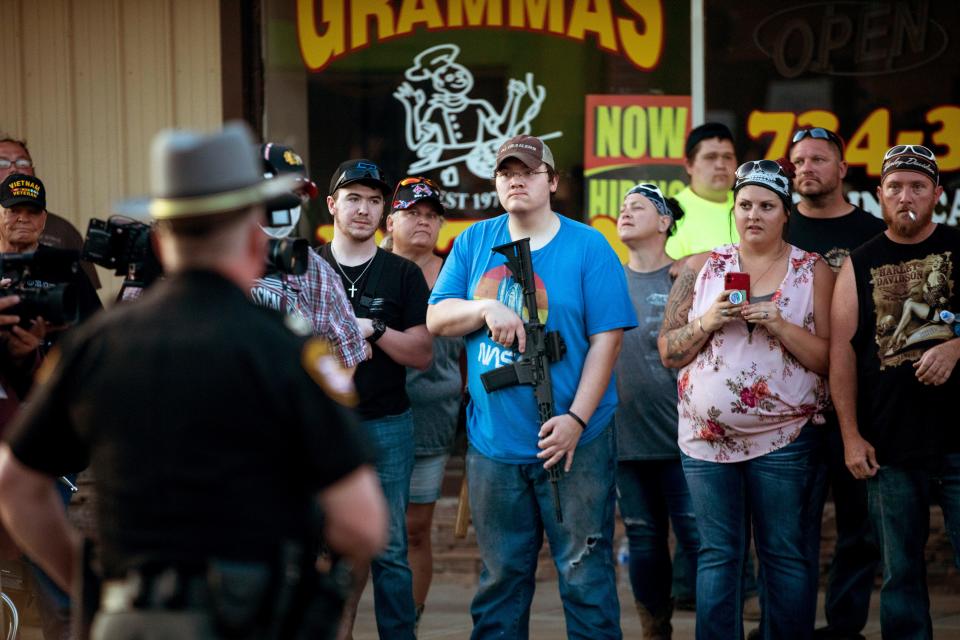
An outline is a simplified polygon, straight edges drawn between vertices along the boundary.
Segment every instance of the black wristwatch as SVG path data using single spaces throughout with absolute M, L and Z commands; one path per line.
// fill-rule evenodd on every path
M 373 333 L 366 339 L 371 343 L 376 343 L 386 331 L 387 327 L 383 320 L 378 318 L 372 319 Z

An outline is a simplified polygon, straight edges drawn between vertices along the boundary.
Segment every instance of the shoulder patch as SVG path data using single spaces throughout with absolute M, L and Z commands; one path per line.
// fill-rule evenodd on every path
M 61 359 L 59 347 L 54 346 L 42 361 L 40 366 L 36 372 L 34 378 L 35 382 L 39 384 L 44 384 L 49 380 Z
M 342 365 L 326 340 L 316 337 L 306 341 L 301 354 L 301 363 L 304 369 L 331 399 L 344 406 L 353 407 L 357 404 L 357 397 L 351 374 Z

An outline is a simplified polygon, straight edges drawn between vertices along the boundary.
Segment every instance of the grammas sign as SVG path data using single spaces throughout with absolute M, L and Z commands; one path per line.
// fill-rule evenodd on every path
M 648 70 L 656 66 L 662 51 L 664 38 L 663 11 L 659 0 L 536 0 L 419 0 L 396 2 L 388 0 L 297 0 L 297 32 L 303 59 L 310 71 L 319 71 L 338 58 L 381 41 L 412 35 L 417 28 L 439 31 L 482 27 L 494 29 L 517 29 L 584 41 L 590 34 L 603 50 L 624 56 L 640 69 Z
M 278 70 L 278 86 L 289 81 L 294 102 L 302 96 L 284 54 L 300 55 L 306 74 L 304 125 L 289 125 L 291 137 L 308 132 L 311 172 L 323 177 L 347 157 L 367 157 L 378 162 L 392 181 L 407 175 L 425 175 L 443 186 L 448 216 L 437 247 L 447 251 L 454 236 L 469 224 L 502 211 L 492 179 L 497 149 L 510 137 L 520 134 L 536 135 L 551 144 L 562 178 L 553 204 L 558 212 L 586 221 L 583 173 L 584 96 L 593 93 L 662 94 L 689 93 L 689 5 L 649 0 L 297 0 L 294 18 L 295 41 L 281 39 L 284 28 L 275 23 L 269 31 L 267 71 Z M 314 223 L 329 220 L 321 206 L 307 215 Z M 283 134 L 287 126 L 279 120 L 270 122 L 270 130 Z M 317 236 L 325 240 L 333 234 L 330 225 L 321 226 Z M 268 92 L 268 100 L 281 104 L 284 96 Z

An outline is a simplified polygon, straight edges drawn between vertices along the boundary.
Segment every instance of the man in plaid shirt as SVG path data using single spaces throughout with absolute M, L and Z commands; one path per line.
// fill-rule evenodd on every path
M 370 348 L 360 330 L 352 307 L 347 299 L 340 277 L 314 250 L 309 249 L 307 272 L 299 276 L 282 273 L 271 273 L 257 280 L 251 290 L 251 297 L 257 305 L 278 310 L 305 323 L 304 329 L 317 336 L 325 338 L 343 366 L 351 370 L 370 356 Z M 318 188 L 307 178 L 303 162 L 290 147 L 269 143 L 261 146 L 260 153 L 266 174 L 296 173 L 303 176 L 302 197 L 313 197 Z M 290 209 L 290 225 L 281 227 L 264 227 L 265 233 L 276 239 L 286 238 L 294 229 L 299 221 L 300 204 Z

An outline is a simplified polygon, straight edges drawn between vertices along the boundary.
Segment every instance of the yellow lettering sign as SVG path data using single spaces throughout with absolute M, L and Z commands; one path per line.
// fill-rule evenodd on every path
M 596 108 L 596 154 L 597 158 L 621 157 L 620 135 L 621 107 L 601 105 Z
M 439 29 L 445 26 L 436 0 L 412 0 L 401 4 L 396 27 L 396 35 L 405 35 L 411 33 L 415 25 L 424 24 L 430 29 Z
M 502 26 L 502 5 L 500 0 L 448 0 L 448 27 L 472 26 Z
M 564 34 L 564 5 L 563 0 L 510 0 L 508 25 L 514 28 L 527 28 L 540 31 L 546 30 L 555 34 Z
M 412 33 L 421 25 L 432 30 L 504 26 L 504 11 L 507 11 L 507 25 L 513 28 L 564 36 L 583 41 L 588 33 L 595 35 L 600 48 L 615 53 L 622 53 L 635 65 L 644 69 L 654 69 L 659 62 L 664 43 L 664 23 L 662 0 L 620 0 L 631 16 L 615 16 L 612 0 L 573 0 L 571 4 L 563 0 L 447 0 L 444 13 L 440 0 L 297 0 L 297 32 L 303 59 L 309 70 L 318 71 L 338 57 L 377 41 Z M 566 10 L 570 6 L 568 23 Z
M 324 25 L 323 32 L 318 31 L 318 22 L 315 10 L 317 3 L 313 0 L 297 0 L 297 27 L 302 56 L 307 67 L 313 71 L 324 67 L 332 58 L 345 53 L 344 22 L 344 13 L 343 0 L 322 0 L 322 19 L 319 24 Z
M 613 19 L 609 0 L 575 0 L 571 12 L 570 24 L 568 28 L 568 36 L 581 40 L 585 39 L 585 32 L 591 32 L 597 34 L 599 43 L 602 48 L 611 51 L 617 51 L 617 42 L 614 30 Z
M 351 2 L 351 51 L 368 45 L 368 20 L 372 18 L 376 21 L 378 39 L 385 39 L 394 35 L 393 24 L 393 11 L 389 0 L 366 0 L 362 2 Z
M 663 49 L 664 39 L 664 21 L 661 3 L 659 0 L 623 0 L 627 8 L 643 21 L 644 29 L 642 33 L 637 31 L 636 20 L 617 18 L 617 27 L 624 52 L 628 58 L 637 66 L 643 69 L 652 69 L 657 66 Z
M 622 158 L 635 160 L 641 158 L 678 159 L 683 157 L 686 129 L 689 111 L 686 107 L 629 105 L 625 109 L 619 106 L 600 105 L 596 107 L 595 158 Z

